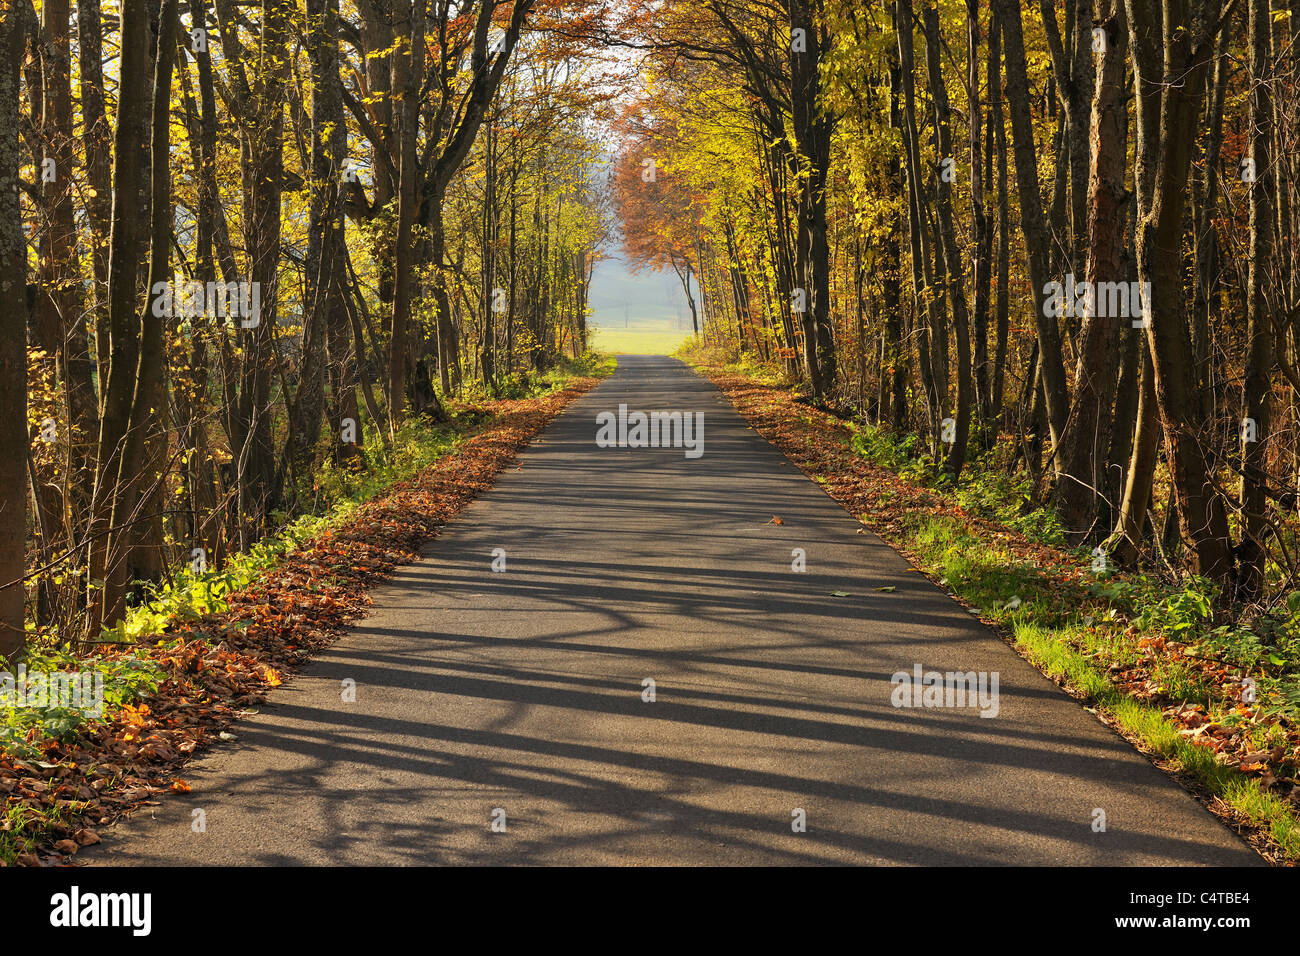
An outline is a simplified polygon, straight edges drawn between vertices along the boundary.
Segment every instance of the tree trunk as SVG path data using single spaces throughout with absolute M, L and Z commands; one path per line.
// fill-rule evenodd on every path
M 1250 251 L 1247 285 L 1247 352 L 1244 376 L 1243 399 L 1244 410 L 1241 494 L 1240 598 L 1254 602 L 1262 595 L 1265 571 L 1267 457 L 1270 423 L 1271 322 L 1267 284 L 1272 260 L 1275 181 L 1270 155 L 1273 115 L 1270 86 L 1272 80 L 1269 0 L 1249 0 L 1248 29 L 1249 34 L 1250 118 L 1251 157 L 1255 175 L 1249 186 L 1250 226 Z
M 0 8 L 0 299 L 5 305 L 0 310 L 0 443 L 8 452 L 0 457 L 0 655 L 10 666 L 25 646 L 25 553 L 27 528 L 26 453 L 28 446 L 26 358 L 26 246 L 19 195 L 19 175 L 23 160 L 19 136 L 19 68 L 25 31 L 18 4 L 12 2 Z
M 1005 92 L 1012 125 L 1017 184 L 1021 210 L 1021 223 L 1026 249 L 1039 343 L 1039 362 L 1043 385 L 1045 408 L 1054 448 L 1065 426 L 1068 397 L 1059 326 L 1056 319 L 1048 314 L 1048 263 L 1046 257 L 1052 243 L 1043 216 L 1037 170 L 1037 155 L 1030 112 L 1026 61 L 1018 0 L 993 0 L 1002 34 L 1006 77 Z
M 400 90 L 400 117 L 398 122 L 399 166 L 398 211 L 395 257 L 395 281 L 388 353 L 389 366 L 390 422 L 394 429 L 400 424 L 405 415 L 407 374 L 409 360 L 408 329 L 413 288 L 413 249 L 412 234 L 417 198 L 416 187 L 420 177 L 417 158 L 420 91 L 423 80 L 425 0 L 410 0 L 405 26 L 404 51 L 400 53 L 394 70 L 394 87 Z M 441 259 L 434 257 L 435 268 L 441 269 Z
M 831 120 L 820 94 L 820 60 L 830 49 L 830 37 L 824 26 L 816 23 L 808 0 L 788 0 L 789 25 L 792 31 L 801 30 L 806 42 L 791 52 L 791 119 L 798 150 L 799 175 L 798 260 L 802 267 L 799 273 L 806 296 L 806 311 L 804 315 L 805 361 L 813 394 L 820 397 L 835 386 L 836 374 L 836 352 L 830 313 L 830 269 L 826 211 L 826 186 L 830 160 Z
M 337 0 L 309 0 L 307 25 L 312 78 L 311 157 L 312 171 L 299 384 L 290 407 L 291 460 L 296 474 L 308 474 L 324 413 L 324 387 L 327 358 L 326 341 L 328 325 L 338 320 L 340 291 L 335 276 L 343 270 L 341 247 L 345 239 L 345 220 L 342 209 L 342 162 L 347 142 L 338 72 L 338 27 Z
M 120 36 L 120 76 L 115 137 L 111 238 L 108 275 L 108 327 L 110 348 L 107 379 L 104 388 L 89 532 L 89 587 L 101 591 L 89 595 L 88 629 L 91 635 L 120 608 L 120 592 L 105 601 L 113 511 L 118 497 L 117 483 L 129 424 L 139 359 L 140 336 L 137 290 L 138 265 L 144 258 L 147 224 L 138 214 L 140 193 L 145 182 L 139 157 L 149 142 L 148 0 L 123 0 Z
M 937 322 L 937 306 L 932 285 L 932 271 L 924 210 L 924 197 L 920 163 L 914 87 L 915 71 L 911 0 L 895 0 L 893 11 L 899 49 L 898 69 L 892 79 L 901 81 L 903 93 L 903 136 L 906 155 L 909 219 L 909 237 L 913 286 L 913 310 L 917 335 L 918 365 L 927 408 L 931 435 L 938 435 L 945 408 L 946 394 L 942 393 L 934 374 L 934 347 L 931 332 Z
M 889 383 L 884 397 L 888 399 L 888 419 L 892 427 L 900 433 L 905 429 L 908 415 L 906 390 L 909 376 L 908 352 L 903 340 L 901 237 L 903 223 L 902 214 L 893 213 L 890 217 L 888 234 L 885 238 L 884 269 L 881 279 L 885 314 L 884 347 L 885 351 L 882 376 L 888 375 Z M 896 63 L 891 61 L 891 80 L 889 96 L 891 128 L 900 129 L 902 125 Z M 891 156 L 888 167 L 888 173 L 891 192 L 902 192 L 902 165 L 897 156 Z M 882 400 L 881 417 L 886 417 L 885 404 Z
M 992 235 L 986 204 L 983 147 L 983 122 L 979 91 L 980 69 L 979 47 L 980 41 L 979 0 L 967 0 L 968 106 L 972 223 L 970 248 L 972 252 L 972 281 L 974 289 L 973 318 L 974 360 L 976 401 L 981 432 L 986 432 L 991 414 L 988 343 L 989 310 L 991 283 Z
M 1147 334 L 1153 356 L 1156 392 L 1165 426 L 1165 446 L 1176 498 L 1181 538 L 1188 547 L 1191 571 L 1232 587 L 1234 572 L 1225 500 L 1212 483 L 1215 452 L 1221 442 L 1201 413 L 1204 406 L 1194 363 L 1194 354 L 1183 298 L 1182 236 L 1192 149 L 1215 38 L 1205 31 L 1219 20 L 1221 0 L 1193 0 L 1194 16 L 1185 1 L 1166 11 L 1163 50 L 1142 45 L 1146 38 L 1133 31 L 1134 59 L 1141 85 L 1154 85 L 1161 92 L 1158 137 L 1153 139 L 1140 121 L 1139 156 L 1154 172 L 1150 208 L 1139 208 L 1137 247 L 1139 278 L 1149 292 Z M 1129 22 L 1161 22 L 1152 0 L 1129 0 Z M 1146 105 L 1139 96 L 1139 111 Z
M 1066 0 L 1066 38 L 1071 45 L 1067 50 L 1059 31 L 1053 0 L 1039 0 L 1057 93 L 1063 109 L 1066 134 L 1064 146 L 1069 178 L 1069 220 L 1068 271 L 1077 276 L 1083 273 L 1087 249 L 1089 178 L 1089 144 L 1090 108 L 1093 104 L 1093 79 L 1092 54 L 1093 0 Z
M 1119 298 L 1097 293 L 1100 284 L 1124 284 L 1125 272 L 1127 120 L 1125 73 L 1127 54 L 1127 27 L 1120 9 L 1107 18 L 1103 26 L 1106 43 L 1099 55 L 1092 112 L 1091 163 L 1088 190 L 1087 280 L 1093 291 L 1081 328 L 1074 391 L 1069 418 L 1059 448 L 1057 510 L 1063 526 L 1076 542 L 1091 534 L 1099 515 L 1099 505 L 1105 484 L 1105 469 L 1109 448 L 1121 336 L 1131 331 L 1131 315 L 1118 309 Z
M 973 386 L 971 343 L 961 253 L 957 244 L 953 217 L 951 180 L 941 172 L 937 184 L 937 208 L 940 237 L 946 263 L 945 271 L 957 348 L 957 402 L 954 434 L 944 467 L 955 477 L 960 474 L 965 461 L 969 440 Z M 941 69 L 938 9 L 927 4 L 923 14 L 928 68 L 934 105 L 939 155 L 946 160 L 952 158 L 952 148 L 949 103 Z
M 1008 350 L 1009 326 L 1009 302 L 1010 244 L 1007 151 L 1001 92 L 1001 28 L 995 10 L 990 13 L 991 24 L 989 43 L 989 91 L 991 121 L 993 129 L 993 147 L 996 151 L 998 226 L 996 268 L 997 277 L 995 307 L 997 338 L 989 404 L 995 425 L 988 436 L 989 448 L 995 442 L 1002 421 L 1004 401 L 1005 372 Z
M 106 116 L 104 92 L 101 6 L 99 0 L 77 0 L 79 84 L 87 183 L 88 187 L 85 205 L 88 224 L 87 243 L 90 250 L 94 282 L 96 360 L 101 402 L 108 378 L 111 339 L 108 302 L 110 229 L 112 218 L 112 133 Z M 87 437 L 93 444 L 95 435 Z
M 42 249 L 37 324 L 49 327 L 57 333 L 54 351 L 67 415 L 66 427 L 60 429 L 66 452 L 66 489 L 63 531 L 84 527 L 85 512 L 93 491 L 93 443 L 98 431 L 98 412 L 81 289 L 74 204 L 73 173 L 76 156 L 72 106 L 70 39 L 70 8 L 68 0 L 46 0 L 42 13 L 44 40 L 42 50 L 44 100 L 41 131 L 45 147 L 44 159 L 53 161 L 52 179 L 42 178 L 42 200 L 49 223 Z M 50 315 L 45 319 L 39 314 L 48 309 Z
M 284 168 L 282 148 L 286 81 L 288 74 L 287 38 L 289 5 L 287 0 L 263 0 L 257 87 L 243 117 L 244 239 L 249 261 L 250 279 L 260 296 L 260 312 L 253 326 L 238 332 L 241 355 L 238 452 L 236 466 L 237 508 L 241 549 L 247 549 L 264 532 L 266 518 L 278 499 L 271 399 L 272 376 L 275 366 L 274 341 L 278 312 L 278 288 Z

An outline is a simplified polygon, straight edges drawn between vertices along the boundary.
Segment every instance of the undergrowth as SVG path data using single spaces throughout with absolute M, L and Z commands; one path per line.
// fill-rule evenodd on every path
M 293 552 L 348 518 L 359 506 L 399 482 L 412 478 L 428 465 L 455 450 L 462 440 L 493 419 L 491 412 L 474 403 L 491 399 L 476 390 L 463 401 L 448 403 L 449 421 L 439 423 L 418 415 L 406 420 L 385 443 L 372 422 L 364 421 L 357 459 L 345 466 L 326 461 L 312 474 L 310 488 L 298 488 L 298 503 L 309 512 L 290 518 L 279 514 L 280 528 L 243 551 L 229 555 L 220 567 L 209 568 L 196 561 L 173 570 L 167 582 L 135 586 L 127 613 L 121 621 L 103 630 L 94 644 L 29 630 L 29 644 L 22 657 L 10 662 L 0 656 L 0 751 L 25 759 L 34 756 L 33 744 L 45 739 L 66 740 L 86 721 L 98 716 L 85 710 L 18 702 L 16 683 L 20 665 L 29 674 L 81 672 L 91 668 L 103 677 L 103 709 L 138 703 L 143 695 L 156 689 L 164 673 L 137 649 L 140 640 L 164 633 L 175 620 L 193 620 L 229 610 L 228 599 Z M 576 360 L 564 360 L 542 375 L 504 377 L 501 397 L 526 400 L 563 388 L 572 378 L 607 375 L 614 369 L 614 358 L 588 352 Z

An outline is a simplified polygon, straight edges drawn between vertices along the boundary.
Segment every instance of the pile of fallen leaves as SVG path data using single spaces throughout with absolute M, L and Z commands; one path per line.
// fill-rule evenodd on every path
M 176 774 L 184 763 L 223 733 L 236 718 L 265 699 L 267 692 L 334 639 L 371 604 L 365 589 L 417 557 L 420 546 L 476 497 L 566 405 L 595 385 L 599 380 L 585 377 L 543 397 L 488 403 L 492 418 L 481 431 L 407 481 L 399 482 L 358 508 L 346 520 L 285 557 L 246 588 L 230 596 L 227 612 L 176 622 L 132 653 L 142 653 L 165 672 L 166 680 L 140 701 L 83 724 L 70 741 L 35 741 L 40 758 L 23 760 L 0 751 L 0 793 L 7 803 L 0 830 L 31 839 L 36 847 L 17 857 L 19 865 L 55 865 L 100 839 L 94 829 L 169 789 L 186 792 L 190 786 Z M 97 652 L 101 658 L 123 652 L 111 646 Z
M 922 514 L 958 519 L 976 535 L 995 542 L 1012 560 L 1031 567 L 1049 585 L 1055 599 L 1075 609 L 1095 608 L 1099 618 L 1108 610 L 1107 603 L 1086 587 L 1087 567 L 1066 551 L 1036 541 L 961 507 L 953 497 L 923 486 L 867 460 L 851 447 L 852 428 L 834 415 L 807 405 L 785 386 L 769 384 L 717 366 L 702 365 L 697 368 L 722 391 L 751 426 L 855 516 L 925 574 L 929 572 L 909 548 L 906 527 Z M 1237 667 L 1196 654 L 1195 649 L 1163 634 L 1141 634 L 1131 627 L 1126 630 L 1134 658 L 1122 662 L 1096 661 L 1114 685 L 1127 696 L 1156 707 L 1180 728 L 1180 735 L 1213 751 L 1219 764 L 1240 770 L 1300 810 L 1300 726 L 1282 715 L 1245 702 L 1243 673 Z M 1161 681 L 1157 670 L 1172 664 L 1195 673 L 1220 701 L 1210 714 L 1204 705 L 1177 698 Z M 1251 829 L 1223 802 L 1198 791 L 1204 803 L 1242 830 Z M 1250 841 L 1267 856 L 1277 859 L 1257 833 Z M 1110 719 L 1105 722 L 1136 744 L 1142 743 Z M 1264 750 L 1255 742 L 1263 736 L 1275 740 Z M 1084 647 L 1073 648 L 1089 657 L 1096 656 Z M 1176 773 L 1177 768 L 1157 759 L 1165 769 Z M 1000 631 L 998 622 L 982 619 Z M 1195 781 L 1183 779 L 1196 792 Z

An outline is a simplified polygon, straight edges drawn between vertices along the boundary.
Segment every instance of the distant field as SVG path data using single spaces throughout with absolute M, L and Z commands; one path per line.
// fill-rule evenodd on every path
M 672 354 L 692 332 L 658 328 L 643 329 L 633 328 L 613 328 L 607 329 L 596 327 L 589 336 L 589 345 L 596 350 L 614 354 Z

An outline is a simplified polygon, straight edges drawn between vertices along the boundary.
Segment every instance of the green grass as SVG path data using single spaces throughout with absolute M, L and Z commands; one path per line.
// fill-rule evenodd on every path
M 480 381 L 466 382 L 461 396 L 466 402 L 485 401 L 496 399 L 522 399 L 536 397 L 567 387 L 574 378 L 589 377 L 605 377 L 614 371 L 616 360 L 612 355 L 589 348 L 579 358 L 561 357 L 548 369 L 540 374 L 530 370 L 520 370 L 508 375 L 502 374 L 497 380 L 495 392 Z
M 87 804 L 83 801 L 75 801 L 66 809 L 58 806 L 33 809 L 22 803 L 7 806 L 0 815 L 0 859 L 12 866 L 17 857 L 33 850 L 42 842 L 66 835 L 71 832 L 71 810 L 75 808 L 84 809 Z
M 408 420 L 397 431 L 390 446 L 386 447 L 372 430 L 361 447 L 365 466 L 349 470 L 324 461 L 314 474 L 316 510 L 287 522 L 278 533 L 255 543 L 248 551 L 231 555 L 222 568 L 195 572 L 188 565 L 178 569 L 170 582 L 151 588 L 115 627 L 105 629 L 100 639 L 130 642 L 161 632 L 174 618 L 191 619 L 228 610 L 228 596 L 246 586 L 264 572 L 276 566 L 286 556 L 346 519 L 357 507 L 395 483 L 410 478 L 437 459 L 451 453 L 477 424 L 473 415 L 466 422 L 454 417 L 451 423 L 435 424 L 421 417 Z
M 667 327 L 619 328 L 607 328 L 595 327 L 589 332 L 589 341 L 593 349 L 610 354 L 638 354 L 671 355 L 694 334 L 689 330 L 679 330 Z
M 1097 619 L 1097 607 L 1061 598 L 1053 582 L 1037 569 L 1019 562 L 998 545 L 974 535 L 956 518 L 924 516 L 905 525 L 905 543 L 925 569 L 939 575 L 951 590 L 1004 628 L 1024 657 L 1046 674 L 1059 680 L 1093 707 L 1110 715 L 1118 726 L 1271 836 L 1289 859 L 1300 860 L 1300 823 L 1286 802 L 1243 773 L 1218 762 L 1212 749 L 1192 743 L 1160 710 L 1128 696 L 1109 679 L 1098 662 L 1108 663 L 1132 654 L 1118 634 L 1119 624 Z M 1210 704 L 1210 693 L 1196 677 L 1169 666 L 1157 675 L 1173 697 Z M 1023 602 L 1013 610 L 1005 607 L 1013 596 Z

